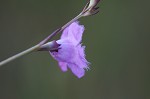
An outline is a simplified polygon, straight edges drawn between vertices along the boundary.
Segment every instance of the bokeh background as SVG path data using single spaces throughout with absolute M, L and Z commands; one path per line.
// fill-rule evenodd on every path
M 85 25 L 86 29 L 83 38 L 83 44 L 86 45 L 86 57 L 91 63 L 91 70 L 87 72 L 85 76 L 81 79 L 76 78 L 70 71 L 63 73 L 59 68 L 56 61 L 50 56 L 48 52 L 37 52 L 27 55 L 12 62 L 0 68 L 0 99 L 150 99 L 150 9 L 150 0 L 102 0 L 100 4 L 100 13 L 94 16 L 84 18 L 80 19 L 80 23 Z M 72 18 L 78 14 L 86 3 L 87 0 L 0 0 L 0 59 L 1 61 L 38 43 L 41 40 L 53 31 L 67 22 Z M 60 35 L 54 38 L 58 39 Z

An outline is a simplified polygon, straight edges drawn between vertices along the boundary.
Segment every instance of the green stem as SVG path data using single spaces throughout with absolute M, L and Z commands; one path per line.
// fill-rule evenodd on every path
M 51 39 L 56 35 L 61 32 L 68 26 L 75 21 L 82 17 L 82 13 L 81 13 L 78 15 L 70 21 L 60 28 L 56 30 L 52 33 L 39 43 L 41 45 L 45 44 L 47 42 Z
M 15 55 L 1 62 L 0 63 L 0 67 L 6 64 L 7 63 L 8 63 L 18 58 L 27 54 L 36 50 L 39 50 L 37 49 L 41 46 L 39 45 L 40 44 L 36 45 L 26 50 Z

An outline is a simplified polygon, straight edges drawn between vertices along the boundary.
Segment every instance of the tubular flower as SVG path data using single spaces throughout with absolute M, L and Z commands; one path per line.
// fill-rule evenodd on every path
M 60 39 L 56 41 L 59 45 L 60 43 L 60 49 L 57 50 L 59 51 L 50 51 L 50 53 L 54 59 L 58 61 L 59 66 L 63 72 L 65 72 L 69 69 L 68 68 L 72 71 L 73 74 L 79 78 L 83 77 L 85 73 L 85 69 L 89 69 L 88 65 L 89 63 L 85 58 L 84 49 L 85 51 L 85 46 L 83 46 L 80 44 L 82 39 L 82 35 L 84 31 L 84 27 L 83 25 L 79 25 L 79 22 L 77 21 L 75 22 L 74 22 L 65 29 L 62 34 Z

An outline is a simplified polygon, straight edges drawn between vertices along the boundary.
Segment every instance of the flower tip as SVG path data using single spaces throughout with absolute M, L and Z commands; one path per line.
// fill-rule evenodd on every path
M 67 63 L 65 62 L 59 62 L 58 64 L 62 71 L 65 72 L 68 70 L 67 65 Z
M 80 79 L 85 75 L 83 74 L 79 74 L 81 75 L 75 75 Z
M 97 14 L 99 11 L 99 7 L 96 7 L 97 5 L 100 1 L 101 0 L 90 0 L 86 5 L 82 12 L 83 17 L 84 16 L 88 16 Z
M 92 9 L 93 8 L 101 1 L 99 0 L 90 0 L 90 2 L 88 8 Z

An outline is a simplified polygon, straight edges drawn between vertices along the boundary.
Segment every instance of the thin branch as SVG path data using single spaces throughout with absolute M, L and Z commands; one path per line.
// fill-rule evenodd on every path
M 75 21 L 82 17 L 82 16 L 81 12 L 79 15 L 74 18 L 70 21 L 60 28 L 56 30 L 51 34 L 44 39 L 44 40 L 39 43 L 41 45 L 45 44 L 47 42 L 51 39 L 56 35 L 61 32 L 68 26 Z
M 36 45 L 26 50 L 15 55 L 1 62 L 0 63 L 0 67 L 18 58 L 20 58 L 20 57 L 32 52 L 36 50 L 40 47 L 40 45 Z

